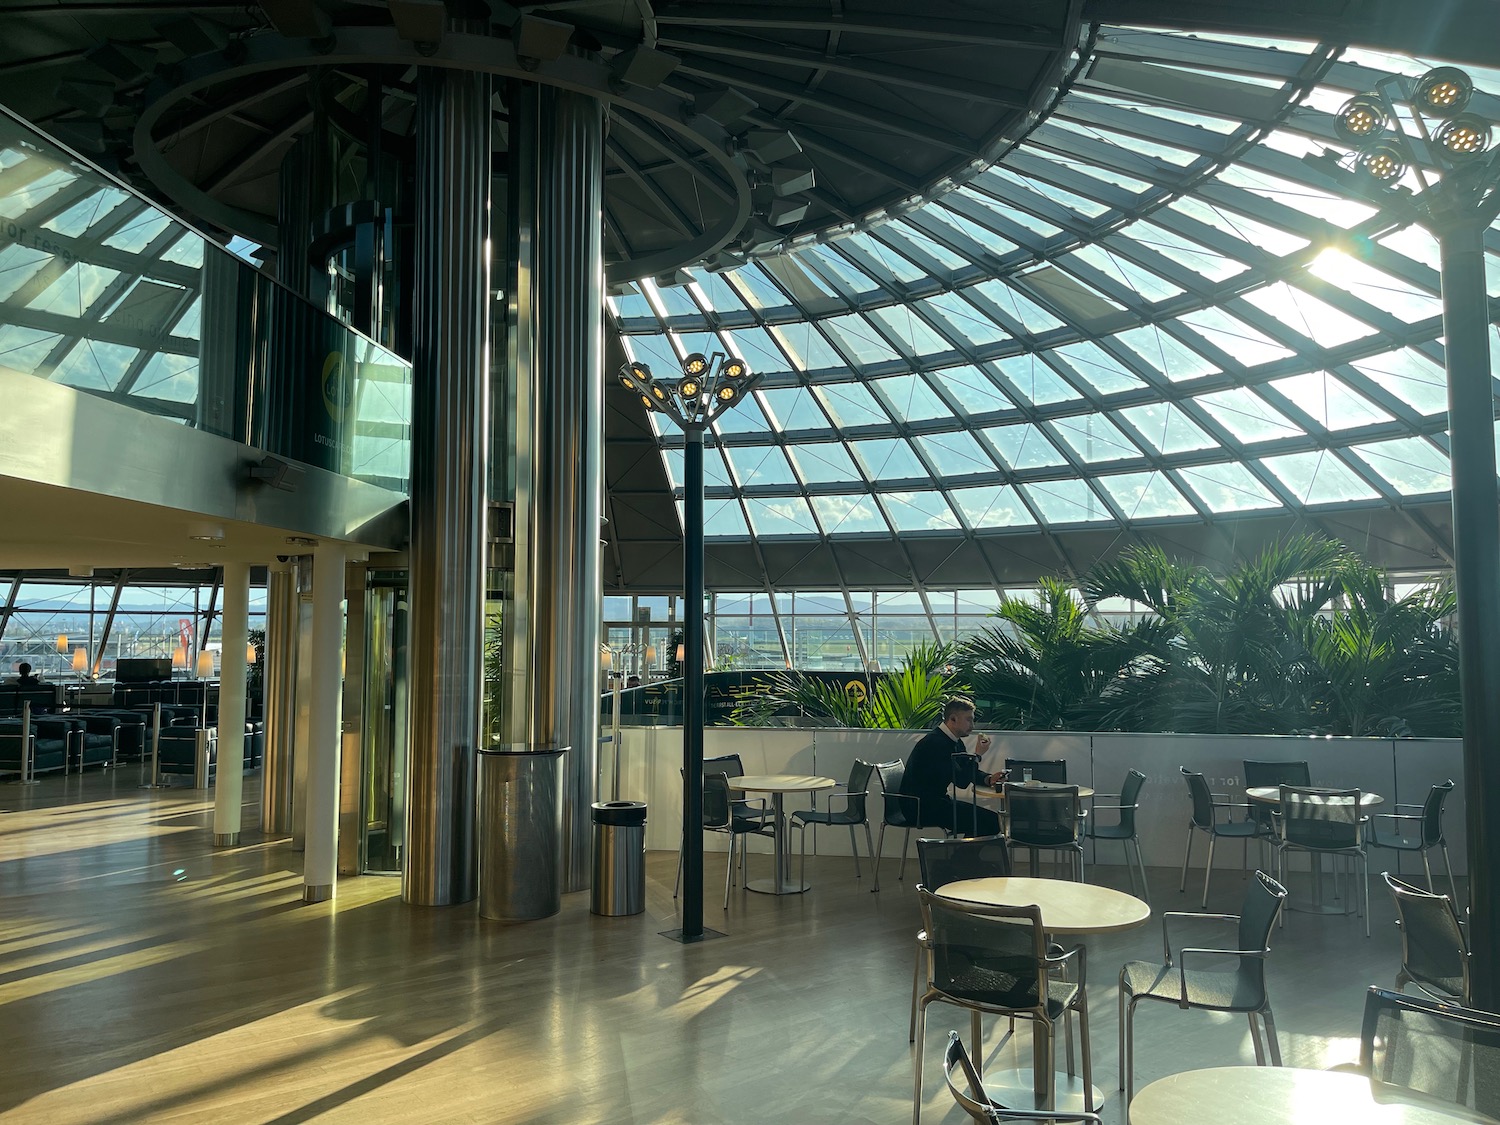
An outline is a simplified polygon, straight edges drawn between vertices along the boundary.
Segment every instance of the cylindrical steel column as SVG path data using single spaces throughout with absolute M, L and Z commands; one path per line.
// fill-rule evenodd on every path
M 246 707 L 249 565 L 243 562 L 226 562 L 222 569 L 223 608 L 221 624 L 221 657 L 213 841 L 216 846 L 227 847 L 239 844 L 241 825 Z
M 451 905 L 476 896 L 475 777 L 480 721 L 484 522 L 486 477 L 489 205 L 491 176 L 489 79 L 486 75 L 423 69 L 418 80 L 414 390 L 412 436 L 410 586 L 411 725 L 408 844 L 403 873 L 403 898 L 420 905 Z
M 1491 768 L 1500 738 L 1500 493 L 1497 489 L 1494 422 L 1495 404 L 1489 353 L 1489 321 L 1483 249 L 1484 226 L 1476 222 L 1439 230 L 1449 413 L 1449 433 L 1465 776 L 1470 914 L 1470 949 L 1489 950 L 1500 936 L 1500 905 L 1491 882 L 1500 867 L 1500 836 L 1489 822 L 1487 795 L 1491 793 L 1490 773 L 1500 782 L 1500 767 Z M 1472 1006 L 1491 1012 L 1500 1001 L 1500 979 L 1494 957 L 1476 956 L 1471 966 Z
M 564 763 L 563 889 L 568 892 L 587 888 L 591 872 L 591 809 L 596 781 L 599 683 L 600 514 L 602 507 L 602 159 L 603 109 L 597 100 L 579 94 L 518 82 L 512 97 L 511 279 L 510 359 L 516 366 L 515 572 L 512 603 L 506 610 L 507 724 L 510 739 L 538 746 L 571 746 Z M 519 463 L 529 449 L 529 466 Z
M 295 720 L 294 686 L 296 678 L 298 603 L 298 588 L 295 562 L 278 562 L 270 566 L 268 572 L 263 681 L 265 737 L 262 771 L 262 831 L 268 836 L 290 835 L 292 814 L 292 762 Z
M 336 874 L 342 678 L 341 668 L 345 551 L 342 543 L 322 543 L 314 551 L 312 583 L 313 592 L 312 665 L 306 793 L 306 817 L 303 900 L 318 903 L 333 897 Z
M 681 940 L 700 941 L 704 935 L 703 916 L 703 839 L 702 826 L 704 718 L 704 431 L 702 425 L 690 425 L 684 428 L 684 664 L 683 843 L 683 889 L 681 901 Z

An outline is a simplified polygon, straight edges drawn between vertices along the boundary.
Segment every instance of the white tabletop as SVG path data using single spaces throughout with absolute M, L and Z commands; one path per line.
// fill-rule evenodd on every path
M 1129 1125 L 1196 1125 L 1210 1121 L 1217 1125 L 1395 1125 L 1450 1125 L 1454 1122 L 1475 1120 L 1456 1109 L 1454 1115 L 1435 1109 L 1401 1103 L 1374 1101 L 1367 1077 L 1346 1072 L 1277 1067 L 1232 1066 L 1189 1071 L 1157 1080 L 1139 1091 L 1130 1104 Z
M 1019 785 L 1030 791 L 1045 792 L 1054 791 L 1068 787 L 1057 784 L 1037 782 L 1028 783 L 1013 781 L 1008 784 Z M 986 785 L 977 785 L 973 788 L 980 799 L 989 799 L 1004 800 L 1003 790 Z M 1077 785 L 1079 799 L 1086 799 L 1095 796 L 1095 790 L 1089 786 Z
M 1259 786 L 1247 788 L 1246 794 L 1249 799 L 1254 802 L 1271 805 L 1279 805 L 1281 797 L 1280 786 Z M 1383 796 L 1372 792 L 1361 791 L 1360 798 L 1360 809 L 1364 810 L 1383 803 Z
M 730 788 L 741 791 L 756 792 L 783 793 L 817 791 L 835 787 L 838 783 L 834 778 L 807 775 L 776 774 L 778 775 L 747 775 L 739 777 L 729 777 L 728 782 Z
M 1034 904 L 1041 908 L 1043 926 L 1050 934 L 1084 934 L 1114 932 L 1141 926 L 1150 918 L 1150 907 L 1146 902 L 1120 891 L 1091 884 L 1049 879 L 1011 876 L 963 880 L 943 885 L 936 893 L 944 897 L 986 905 L 1021 906 Z

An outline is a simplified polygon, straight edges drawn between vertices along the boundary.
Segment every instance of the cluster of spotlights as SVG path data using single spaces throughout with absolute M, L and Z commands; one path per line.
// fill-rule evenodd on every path
M 742 360 L 717 353 L 711 358 L 694 352 L 681 362 L 682 377 L 674 383 L 657 380 L 646 363 L 633 362 L 626 365 L 619 374 L 622 385 L 639 395 L 648 408 L 671 416 L 680 424 L 706 424 L 741 401 L 749 391 L 755 380 Z
M 1407 100 L 1427 141 L 1437 157 L 1450 165 L 1458 165 L 1488 150 L 1492 137 L 1492 125 L 1484 119 L 1466 111 L 1475 89 L 1469 76 L 1459 68 L 1446 66 L 1432 69 L 1417 81 Z M 1408 172 L 1408 151 L 1394 108 L 1384 93 L 1364 93 L 1346 101 L 1335 119 L 1335 129 L 1340 138 L 1355 148 L 1354 167 L 1379 185 L 1393 186 Z M 1429 133 L 1428 119 L 1441 123 Z

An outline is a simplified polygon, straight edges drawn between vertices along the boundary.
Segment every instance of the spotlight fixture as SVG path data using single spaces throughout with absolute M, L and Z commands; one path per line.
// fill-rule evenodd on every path
M 703 374 L 708 368 L 708 360 L 700 353 L 691 353 L 682 362 L 682 367 L 685 374 L 695 376 Z
M 1445 118 L 1460 114 L 1467 106 L 1473 94 L 1473 84 L 1467 73 L 1456 67 L 1447 66 L 1431 69 L 1418 80 L 1412 100 L 1415 108 L 1432 117 Z
M 539 62 L 548 62 L 559 58 L 566 49 L 573 33 L 572 25 L 525 13 L 512 33 L 518 57 Z
M 1373 94 L 1361 94 L 1345 103 L 1335 118 L 1334 127 L 1338 136 L 1347 143 L 1359 144 L 1380 135 L 1388 126 L 1387 112 L 1380 99 Z
M 414 44 L 436 45 L 440 43 L 447 25 L 447 9 L 442 0 L 390 0 L 389 6 L 391 17 L 399 37 Z
M 632 86 L 644 89 L 655 89 L 677 68 L 681 61 L 677 56 L 641 45 L 620 52 L 611 60 L 609 66 L 613 80 L 621 86 Z
M 692 353 L 681 361 L 682 377 L 672 388 L 674 395 L 659 381 L 651 377 L 649 369 L 644 363 L 631 363 L 622 368 L 619 378 L 622 385 L 639 394 L 645 407 L 669 416 L 685 429 L 702 428 L 723 412 L 741 401 L 755 381 L 743 360 L 718 353 L 709 358 L 700 353 Z
M 1450 160 L 1464 160 L 1483 153 L 1489 146 L 1493 132 L 1489 123 L 1472 114 L 1461 114 L 1445 121 L 1434 134 L 1434 142 Z
M 1357 170 L 1382 185 L 1394 184 L 1406 173 L 1407 163 L 1399 145 L 1387 142 L 1381 142 L 1361 150 L 1356 163 Z
M 725 88 L 704 92 L 694 97 L 692 104 L 693 113 L 710 119 L 722 126 L 726 126 L 737 121 L 753 110 L 758 108 L 757 103 L 737 90 Z

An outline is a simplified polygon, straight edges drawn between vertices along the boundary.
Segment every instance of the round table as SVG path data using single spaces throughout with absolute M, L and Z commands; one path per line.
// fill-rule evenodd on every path
M 986 785 L 977 785 L 972 788 L 980 800 L 1004 800 L 1003 789 L 999 789 Z M 1035 782 L 1029 783 L 1011 782 L 1008 784 L 1021 785 L 1027 789 L 1042 792 L 1052 791 L 1072 787 L 1049 783 Z M 1077 785 L 1079 799 L 1085 799 L 1093 797 L 1096 791 L 1091 787 L 1083 785 Z
M 1245 789 L 1247 797 L 1250 801 L 1271 806 L 1280 806 L 1280 786 L 1258 786 Z M 1384 800 L 1381 795 L 1371 792 L 1361 791 L 1360 798 L 1360 809 L 1363 814 L 1374 806 L 1383 804 Z
M 1015 876 L 963 880 L 943 885 L 936 893 L 947 898 L 984 905 L 1019 906 L 1040 906 L 1043 926 L 1049 935 L 1080 935 L 1117 932 L 1142 926 L 1150 919 L 1150 904 L 1121 891 L 1086 883 Z M 1037 1074 L 1014 1070 L 985 1075 L 985 1085 L 1008 1107 L 1041 1109 L 1045 1082 Z M 1055 1077 L 1056 1103 L 1053 1108 L 1080 1111 L 1085 1108 L 1083 1080 L 1059 1072 Z M 1091 1104 L 1102 1105 L 1103 1093 L 1096 1088 L 1091 1093 Z M 1030 1107 L 1023 1104 L 1029 1096 Z
M 806 892 L 810 886 L 800 880 L 792 880 L 788 829 L 786 824 L 783 805 L 785 794 L 812 792 L 833 788 L 838 784 L 834 779 L 820 776 L 780 774 L 776 775 L 749 775 L 728 778 L 729 787 L 734 790 L 749 793 L 766 793 L 772 795 L 774 818 L 774 878 L 747 881 L 747 889 L 761 893 L 781 895 Z
M 1343 1072 L 1277 1067 L 1231 1066 L 1189 1071 L 1159 1079 L 1138 1092 L 1129 1107 L 1129 1125 L 1193 1125 L 1210 1120 L 1217 1125 L 1265 1125 L 1268 1121 L 1292 1125 L 1447 1125 L 1472 1118 L 1403 1102 L 1378 1102 L 1372 1097 L 1369 1079 L 1361 1075 Z

